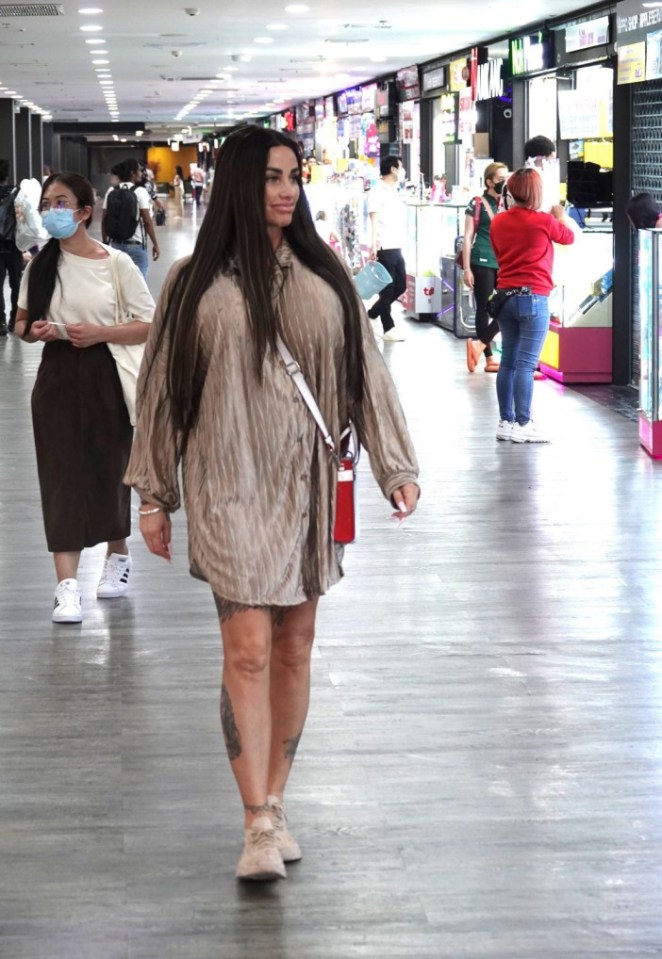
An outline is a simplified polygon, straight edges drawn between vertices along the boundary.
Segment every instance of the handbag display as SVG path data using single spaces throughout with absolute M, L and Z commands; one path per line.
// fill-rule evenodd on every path
M 279 335 L 277 335 L 277 347 L 286 369 L 300 393 L 322 436 L 326 447 L 336 467 L 336 511 L 334 523 L 334 542 L 344 545 L 355 541 L 358 534 L 357 492 L 356 473 L 360 450 L 357 435 L 351 423 L 341 434 L 339 450 L 336 446 L 300 367 Z

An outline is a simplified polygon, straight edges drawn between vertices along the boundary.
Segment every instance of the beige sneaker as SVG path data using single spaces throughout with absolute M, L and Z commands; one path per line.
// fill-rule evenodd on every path
M 286 877 L 286 870 L 276 842 L 276 831 L 270 817 L 262 816 L 255 819 L 250 828 L 245 830 L 245 839 L 244 848 L 236 870 L 236 878 L 245 880 L 268 881 Z
M 273 823 L 276 834 L 276 843 L 284 863 L 288 863 L 301 860 L 302 856 L 300 846 L 288 830 L 284 803 L 275 796 L 269 795 L 268 800 L 269 805 L 273 818 Z

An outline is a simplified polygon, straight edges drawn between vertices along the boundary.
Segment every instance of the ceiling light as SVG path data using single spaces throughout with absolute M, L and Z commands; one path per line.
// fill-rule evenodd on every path
M 235 66 L 228 66 L 222 69 L 227 72 L 236 72 L 240 69 L 239 68 Z M 222 74 L 217 74 L 218 77 Z
M 102 49 L 93 49 L 89 51 L 91 55 L 98 56 L 108 55 L 108 50 Z
M 260 44 L 270 44 L 274 42 L 274 39 L 271 37 L 253 37 L 253 42 Z
M 271 31 L 281 31 L 287 29 L 286 24 L 274 23 L 265 25 L 267 26 L 264 28 Z
M 243 54 L 238 58 L 243 62 L 251 62 L 252 58 L 253 57 L 249 54 Z
M 94 38 L 92 39 L 87 39 L 86 38 L 85 43 L 89 45 L 94 45 L 103 44 L 106 42 L 104 39 L 98 38 Z
M 100 25 L 84 25 L 79 28 L 83 32 L 99 32 L 104 28 Z
M 110 61 L 108 60 L 94 60 L 91 62 L 95 65 L 106 65 L 110 63 Z
M 308 5 L 302 4 L 292 4 L 285 7 L 285 12 L 293 14 L 304 13 L 309 12 L 310 8 Z
M 139 137 L 143 136 L 144 132 L 144 130 L 136 130 L 135 136 L 138 137 Z
M 94 15 L 103 13 L 103 9 L 90 7 L 88 8 L 80 8 L 78 11 L 79 14 L 84 15 Z

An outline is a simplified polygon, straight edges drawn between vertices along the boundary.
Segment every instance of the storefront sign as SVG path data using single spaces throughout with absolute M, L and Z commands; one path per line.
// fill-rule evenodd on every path
M 646 80 L 662 78 L 662 30 L 658 30 L 649 34 L 646 39 Z
M 527 36 L 510 40 L 510 67 L 512 76 L 521 76 L 551 69 L 555 66 L 554 55 L 554 44 L 553 33 L 542 30 L 534 34 Z
M 624 0 L 617 3 L 616 25 L 617 40 L 620 48 L 621 43 L 631 44 L 638 41 L 645 40 L 646 36 L 650 31 L 662 27 L 662 9 L 658 5 L 654 5 L 644 0 Z
M 420 98 L 419 70 L 417 65 L 400 69 L 396 74 L 395 82 L 400 101 L 405 101 Z
M 503 60 L 500 58 L 488 60 L 485 64 L 479 64 L 477 68 L 476 100 L 481 101 L 503 96 L 503 81 L 502 76 Z
M 466 58 L 452 61 L 449 65 L 449 90 L 458 92 L 466 89 L 469 76 L 469 70 Z
M 446 83 L 446 68 L 442 66 L 422 73 L 422 88 L 423 92 L 427 92 L 443 88 Z
M 596 19 L 572 25 L 565 28 L 565 47 L 566 53 L 578 51 L 609 43 L 609 18 L 605 16 Z
M 361 104 L 363 112 L 374 112 L 376 99 L 377 85 L 375 84 L 370 84 L 361 88 L 362 95 Z

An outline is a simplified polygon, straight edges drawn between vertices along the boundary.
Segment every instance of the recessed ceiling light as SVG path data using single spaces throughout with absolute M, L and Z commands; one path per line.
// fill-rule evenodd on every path
M 110 63 L 110 61 L 108 60 L 94 60 L 91 62 L 95 65 L 106 65 Z
M 239 59 L 243 62 L 251 62 L 252 58 L 253 57 L 249 54 L 242 54 Z
M 79 14 L 84 15 L 94 15 L 103 13 L 103 9 L 99 8 L 89 7 L 87 8 L 80 8 L 78 11 Z
M 99 56 L 108 55 L 108 50 L 100 49 L 93 49 L 89 51 L 91 55 L 95 56 Z
M 84 25 L 79 28 L 83 32 L 99 32 L 104 28 L 100 25 Z
M 258 44 L 270 44 L 274 42 L 274 39 L 271 37 L 255 37 L 252 41 Z
M 304 13 L 309 12 L 310 8 L 308 5 L 302 4 L 292 4 L 285 7 L 285 12 L 293 14 Z
M 85 43 L 89 45 L 94 45 L 103 44 L 106 42 L 104 39 L 98 38 L 94 38 L 92 39 L 87 39 L 86 38 Z

